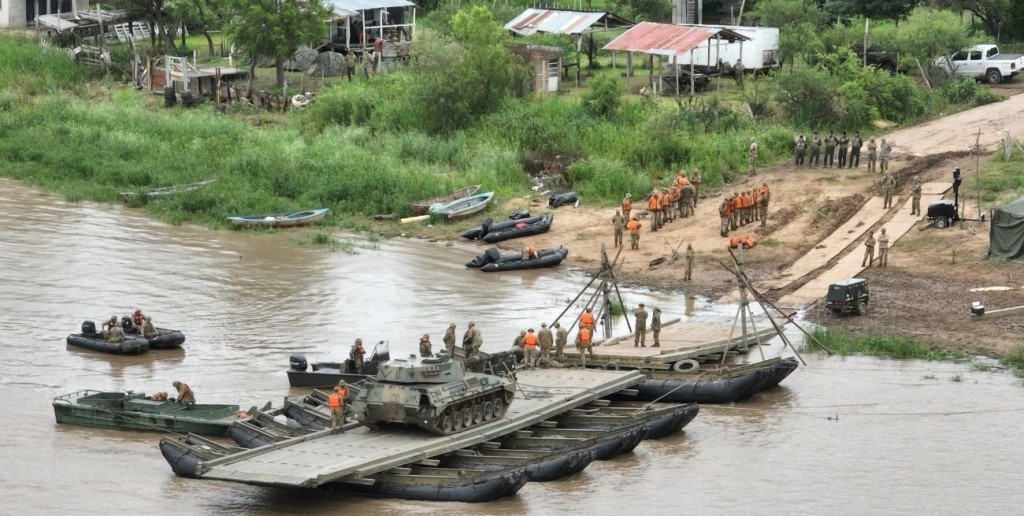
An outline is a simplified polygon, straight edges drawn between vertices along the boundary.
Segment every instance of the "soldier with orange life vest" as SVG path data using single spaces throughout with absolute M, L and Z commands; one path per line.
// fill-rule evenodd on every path
M 539 352 L 538 348 L 539 340 L 533 328 L 529 328 L 523 339 L 523 345 L 525 352 L 525 368 L 536 367 L 539 356 Z
M 593 358 L 592 345 L 592 330 L 589 328 L 581 327 L 577 335 L 576 345 L 580 353 L 581 363 L 584 367 L 586 363 L 586 355 L 588 354 Z
M 424 334 L 420 339 L 419 343 L 420 357 L 432 357 L 432 344 L 430 340 L 429 334 Z
M 660 206 L 660 196 L 657 191 L 652 191 L 648 200 L 648 209 L 652 216 L 652 231 L 656 231 L 660 226 L 661 221 Z
M 187 405 L 194 405 L 196 402 L 194 392 L 185 382 L 177 381 L 172 382 L 172 386 L 176 389 L 177 393 L 176 403 Z
M 667 222 L 672 220 L 671 213 L 671 199 L 667 189 L 664 187 L 659 195 L 659 200 L 661 215 L 662 227 Z
M 639 241 L 641 225 L 635 216 L 627 224 L 627 229 L 629 229 L 631 237 L 631 250 L 639 250 Z
M 145 320 L 145 317 L 143 313 L 140 309 L 136 309 L 133 315 L 133 321 L 134 327 L 137 331 L 142 326 Z
M 591 309 L 587 307 L 584 312 L 581 314 L 579 323 L 581 327 L 586 327 L 591 329 L 595 329 L 595 319 Z
M 630 215 L 632 208 L 632 197 L 630 193 L 626 193 L 622 201 L 621 205 L 623 218 L 628 221 L 630 219 Z
M 738 229 L 738 225 L 740 212 L 742 208 L 742 201 L 739 192 L 734 192 L 732 198 L 732 205 L 730 225 L 730 229 L 734 231 Z
M 727 195 L 722 202 L 719 209 L 721 220 L 720 234 L 724 237 L 728 236 L 730 222 L 732 211 L 732 199 Z
M 331 433 L 344 433 L 343 426 L 345 422 L 345 406 L 347 395 L 347 387 L 345 381 L 341 380 L 338 385 L 334 388 L 334 392 L 328 397 L 328 404 L 331 414 Z
M 534 260 L 539 258 L 538 250 L 536 246 L 532 243 L 528 243 L 525 247 L 522 253 L 523 259 L 530 260 Z

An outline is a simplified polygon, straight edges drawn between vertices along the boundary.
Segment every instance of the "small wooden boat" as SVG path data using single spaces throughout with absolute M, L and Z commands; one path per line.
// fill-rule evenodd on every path
M 432 216 L 450 220 L 467 216 L 484 211 L 494 196 L 494 192 L 485 192 L 455 200 L 451 202 L 434 204 L 429 208 L 429 212 Z
M 436 204 L 446 204 L 456 200 L 471 196 L 477 193 L 481 189 L 481 185 L 475 185 L 466 187 L 447 194 L 425 199 L 411 203 L 411 214 L 415 216 L 423 215 L 427 214 L 430 207 Z
M 212 435 L 224 435 L 233 423 L 243 417 L 249 417 L 244 413 L 240 414 L 238 405 L 214 404 L 203 404 L 185 405 L 166 400 L 160 400 L 135 392 L 105 392 L 90 390 L 83 390 L 55 397 L 52 403 L 57 422 L 61 423 L 126 430 L 163 431 Z
M 553 220 L 553 214 L 547 213 L 536 218 L 532 218 L 516 221 L 510 226 L 499 229 L 490 228 L 486 233 L 482 235 L 479 239 L 489 243 L 494 243 L 510 239 L 536 235 L 544 233 L 550 230 Z
M 325 217 L 329 210 L 328 208 L 323 208 L 319 209 L 291 213 L 280 213 L 252 216 L 235 216 L 227 218 L 229 222 L 234 225 L 246 227 L 291 227 L 311 224 L 320 221 Z
M 216 181 L 213 179 L 202 181 L 165 187 L 153 188 L 147 190 L 143 192 L 122 192 L 120 195 L 121 200 L 127 202 L 136 196 L 141 195 L 152 198 L 190 191 L 196 190 Z
M 465 266 L 477 268 L 484 272 L 498 272 L 542 268 L 557 266 L 568 256 L 568 249 L 563 246 L 552 249 L 545 249 L 538 251 L 538 259 L 522 259 L 522 253 L 501 253 L 496 248 L 488 249 L 483 255 L 479 255 Z

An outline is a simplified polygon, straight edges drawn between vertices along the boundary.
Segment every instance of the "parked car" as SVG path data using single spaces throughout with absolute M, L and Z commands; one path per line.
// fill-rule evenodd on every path
M 1024 65 L 1024 55 L 1018 54 L 1001 54 L 997 45 L 985 44 L 963 49 L 949 56 L 939 58 L 934 62 L 938 66 L 942 66 L 952 75 L 958 77 L 971 77 L 981 80 L 985 80 L 991 84 L 998 84 L 1020 73 Z
M 855 278 L 837 282 L 830 285 L 826 298 L 826 307 L 835 315 L 846 313 L 853 313 L 860 315 L 866 315 L 870 295 L 867 280 L 862 278 Z

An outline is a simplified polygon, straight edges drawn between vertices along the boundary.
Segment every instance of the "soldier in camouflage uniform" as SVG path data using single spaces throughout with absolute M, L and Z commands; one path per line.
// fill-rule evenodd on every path
M 721 225 L 720 232 L 721 236 L 726 237 L 730 229 L 730 225 L 732 209 L 732 198 L 726 195 L 722 202 L 719 209 L 721 220 Z
M 756 163 L 758 155 L 758 148 L 755 137 L 750 137 L 750 145 L 748 149 L 748 155 L 749 175 L 754 176 L 756 175 Z
M 922 186 L 920 181 L 918 177 L 915 177 L 912 186 L 911 190 L 912 198 L 912 208 L 911 215 L 921 215 L 920 203 L 922 192 Z
M 470 322 L 466 331 L 463 337 L 463 347 L 466 353 L 466 357 L 468 358 L 476 354 L 480 349 L 482 347 L 483 341 L 481 333 L 476 327 L 475 322 Z
M 645 337 L 648 313 L 644 309 L 644 305 L 642 302 L 634 312 L 635 321 L 634 340 L 634 347 L 646 347 L 645 342 Z
M 862 261 L 862 267 L 871 267 L 874 260 L 874 250 L 876 242 L 872 232 L 868 232 L 868 236 L 864 243 L 865 249 L 865 253 L 864 257 Z
M 432 357 L 432 344 L 430 340 L 429 334 L 425 334 L 420 338 L 419 345 L 419 352 L 421 357 Z
M 695 253 L 690 242 L 687 245 L 687 249 L 684 255 L 685 259 L 685 268 L 684 281 L 692 281 L 692 274 L 693 266 L 695 258 Z
M 896 182 L 891 174 L 886 173 L 885 177 L 882 183 L 882 190 L 884 198 L 884 204 L 883 208 L 891 208 L 892 204 L 892 195 L 896 186 Z
M 690 183 L 692 184 L 694 190 L 693 201 L 692 199 L 694 208 L 696 206 L 699 195 L 700 190 L 700 186 L 702 179 L 698 168 L 694 168 L 693 172 L 690 179 Z
M 835 148 L 837 141 L 833 131 L 830 130 L 829 133 L 824 140 L 825 151 L 823 161 L 823 167 L 827 168 L 833 166 L 835 152 Z
M 851 145 L 848 166 L 848 168 L 859 168 L 859 164 L 860 152 L 863 145 L 863 141 L 859 133 L 860 132 L 855 132 Z
M 808 161 L 808 166 L 818 166 L 821 147 L 821 139 L 817 132 L 815 132 L 810 142 L 810 153 Z
M 661 314 L 660 308 L 656 307 L 653 309 L 653 313 L 651 323 L 651 327 L 654 343 L 651 347 L 660 347 Z
M 541 323 L 541 329 L 538 333 L 538 337 L 541 354 L 541 358 L 545 361 L 551 360 L 551 354 L 553 343 L 553 338 L 551 330 L 548 328 L 546 323 Z
M 844 168 L 846 165 L 847 157 L 849 146 L 849 139 L 845 131 L 843 131 L 837 142 L 838 146 L 838 168 Z
M 694 214 L 694 199 L 696 196 L 696 191 L 694 187 L 691 183 L 688 183 L 683 186 L 681 194 L 681 217 L 685 218 Z
M 563 329 L 558 321 L 553 326 L 556 330 L 555 355 L 555 359 L 559 361 L 563 359 L 563 353 L 567 340 L 568 331 L 564 328 Z
M 877 145 L 874 137 L 871 137 L 867 144 L 867 166 L 868 172 L 872 174 L 875 173 L 877 160 Z
M 454 356 L 454 351 L 456 340 L 456 323 L 452 322 L 448 328 L 443 338 L 443 342 L 445 346 L 447 352 L 450 356 Z
M 761 190 L 757 193 L 758 197 L 758 204 L 759 218 L 761 222 L 761 227 L 766 227 L 767 213 L 770 196 L 766 183 Z
M 805 153 L 807 144 L 804 137 L 801 133 L 797 138 L 794 145 L 795 155 L 795 166 L 799 167 L 804 164 Z
M 612 222 L 614 230 L 614 247 L 621 247 L 625 225 L 625 220 L 618 209 L 612 219 Z
M 880 171 L 882 174 L 886 174 L 888 170 L 888 164 L 891 154 L 892 149 L 892 145 L 886 142 L 887 141 L 883 138 L 881 142 L 879 154 L 879 161 Z

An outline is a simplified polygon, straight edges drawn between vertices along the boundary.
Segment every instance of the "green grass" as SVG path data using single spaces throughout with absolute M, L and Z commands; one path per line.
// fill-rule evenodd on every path
M 1018 369 L 1024 370 L 1024 345 L 1018 345 L 1011 353 L 1000 359 L 1000 363 L 1004 365 Z
M 987 203 L 994 203 L 1014 200 L 1024 194 L 1024 174 L 1020 173 L 1024 163 L 1024 152 L 1015 147 L 1009 159 L 1005 159 L 1005 155 L 1001 147 L 981 168 L 980 177 L 982 202 Z M 972 196 L 978 191 L 977 180 L 972 162 L 971 166 L 961 169 L 964 173 L 964 182 L 961 192 L 965 190 Z
M 841 356 L 858 355 L 874 356 L 899 359 L 912 359 L 936 361 L 971 361 L 974 357 L 961 351 L 942 349 L 928 343 L 903 337 L 876 335 L 861 335 L 839 331 L 818 329 L 812 333 L 816 339 Z M 805 343 L 804 349 L 809 350 L 815 349 L 817 345 Z

